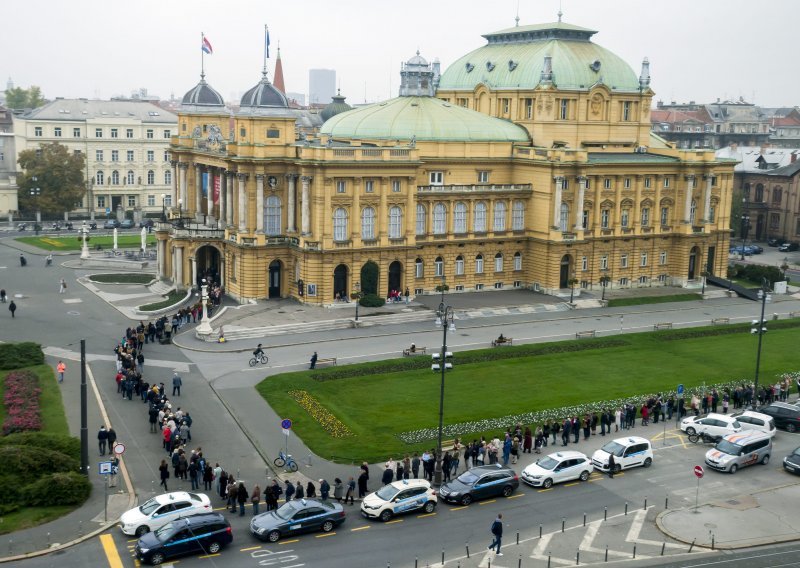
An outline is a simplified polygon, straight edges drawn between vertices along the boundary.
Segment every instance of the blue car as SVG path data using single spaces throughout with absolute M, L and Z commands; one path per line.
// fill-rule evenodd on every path
M 144 534 L 138 541 L 134 548 L 134 552 L 138 560 L 154 565 L 158 565 L 169 559 L 190 554 L 200 554 L 204 555 L 215 554 L 233 541 L 231 526 L 225 517 L 218 513 L 207 513 L 174 520 L 155 531 Z

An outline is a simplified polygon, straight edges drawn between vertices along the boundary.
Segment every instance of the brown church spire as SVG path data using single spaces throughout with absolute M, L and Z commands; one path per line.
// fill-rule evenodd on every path
M 281 58 L 280 53 L 280 48 L 278 45 L 277 52 L 277 56 L 273 82 L 274 86 L 284 94 L 286 93 L 283 74 Z

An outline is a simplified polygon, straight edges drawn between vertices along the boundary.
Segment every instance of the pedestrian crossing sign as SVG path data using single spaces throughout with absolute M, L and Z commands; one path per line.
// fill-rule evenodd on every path
M 112 473 L 112 463 L 113 462 L 110 461 L 106 462 L 99 462 L 99 474 L 102 475 L 107 475 Z

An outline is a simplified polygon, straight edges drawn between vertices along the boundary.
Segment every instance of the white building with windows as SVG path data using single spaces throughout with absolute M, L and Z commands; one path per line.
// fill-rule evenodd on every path
M 113 215 L 130 217 L 137 221 L 143 216 L 159 216 L 163 206 L 171 207 L 170 194 L 173 173 L 168 150 L 171 136 L 177 133 L 177 116 L 147 101 L 113 99 L 109 101 L 98 100 L 57 98 L 53 102 L 22 115 L 14 116 L 14 129 L 17 155 L 27 149 L 35 149 L 44 143 L 58 142 L 66 146 L 72 151 L 86 155 L 86 195 L 82 203 L 76 205 L 75 212 L 100 218 Z

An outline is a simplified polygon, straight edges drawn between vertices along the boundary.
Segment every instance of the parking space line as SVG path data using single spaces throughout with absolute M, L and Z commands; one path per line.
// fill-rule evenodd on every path
M 459 507 L 455 507 L 449 509 L 452 511 L 458 511 L 469 508 L 467 507 L 469 506 L 461 506 Z
M 293 540 L 282 541 L 278 542 L 279 545 L 283 545 L 297 542 L 301 539 L 291 539 Z
M 358 527 L 357 527 L 350 529 L 351 531 L 352 532 L 364 530 L 370 528 L 370 525 L 366 525 Z
M 391 524 L 403 522 L 403 520 L 401 519 L 394 519 L 396 520 L 392 520 L 385 523 L 386 525 Z
M 434 516 L 438 513 L 432 512 L 434 513 L 423 514 L 417 515 L 417 518 L 424 518 Z
M 564 484 L 565 487 L 569 487 L 579 485 L 579 483 L 577 482 L 572 482 L 574 483 L 570 483 Z
M 200 559 L 203 559 L 215 557 L 220 556 L 220 553 L 215 553 L 217 554 L 212 554 L 199 556 L 196 558 Z
M 256 547 L 251 547 L 240 549 L 240 552 L 243 552 L 255 550 L 262 548 L 261 546 L 254 546 Z
M 525 495 L 524 493 L 520 493 L 522 494 L 517 494 L 507 497 L 507 499 L 513 499 L 521 497 Z
M 536 492 L 540 492 L 539 493 L 551 491 L 553 490 L 552 486 L 551 488 L 545 489 L 541 489 Z
M 325 533 L 317 535 L 315 535 L 315 538 L 323 538 L 333 536 L 337 534 L 336 532 L 328 532 L 330 533 Z
M 104 534 L 99 537 L 110 568 L 122 568 L 123 564 L 115 543 L 111 534 Z
M 482 505 L 494 503 L 496 502 L 496 499 L 492 499 L 492 500 L 478 502 L 478 504 L 482 506 Z
M 138 539 L 128 539 L 127 542 L 129 543 L 133 542 L 134 543 L 138 541 Z

